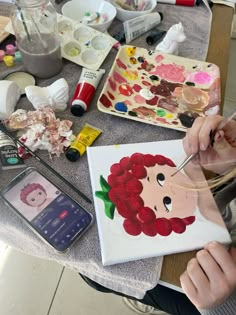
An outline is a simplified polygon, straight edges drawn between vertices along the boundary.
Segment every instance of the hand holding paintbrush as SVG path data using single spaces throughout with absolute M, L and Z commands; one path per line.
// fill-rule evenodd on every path
M 219 116 L 210 116 L 206 118 L 198 118 L 194 123 L 191 129 L 189 129 L 183 143 L 186 152 L 189 156 L 178 167 L 176 172 L 174 172 L 171 176 L 175 175 L 189 163 L 193 159 L 199 155 L 202 165 L 209 170 L 219 173 L 223 173 L 227 168 L 236 164 L 236 122 L 231 120 L 236 116 L 236 109 L 223 119 Z M 195 152 L 190 154 L 189 152 Z

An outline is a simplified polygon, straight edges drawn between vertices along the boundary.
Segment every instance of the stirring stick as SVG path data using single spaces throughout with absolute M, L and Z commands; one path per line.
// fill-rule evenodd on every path
M 56 171 L 47 163 L 35 153 L 29 149 L 26 145 L 10 133 L 5 126 L 3 126 L 0 122 L 0 130 L 6 134 L 10 138 L 21 146 L 28 152 L 37 160 L 48 169 L 55 175 L 58 177 L 72 189 L 86 201 L 89 203 L 92 203 L 90 199 L 79 190 L 75 187 L 61 175 Z
M 31 38 L 26 24 L 25 21 L 23 13 L 20 7 L 18 5 L 17 8 L 19 10 L 22 21 L 24 28 L 25 31 L 27 35 L 28 40 L 31 41 Z

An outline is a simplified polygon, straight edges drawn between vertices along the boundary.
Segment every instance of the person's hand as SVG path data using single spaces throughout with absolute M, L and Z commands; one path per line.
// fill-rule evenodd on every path
M 187 156 L 191 154 L 199 151 L 198 160 L 204 168 L 214 172 L 220 174 L 230 169 L 234 165 L 236 164 L 236 122 L 233 120 L 228 123 L 223 129 L 217 132 L 214 139 L 215 141 L 213 146 L 210 145 L 210 132 L 215 130 L 223 119 L 223 117 L 218 115 L 203 117 L 198 117 L 195 121 L 192 127 L 187 130 L 186 136 L 183 140 L 184 148 Z
M 208 244 L 205 248 L 197 253 L 196 258 L 191 259 L 188 264 L 185 272 L 181 275 L 180 280 L 183 291 L 194 305 L 199 309 L 209 309 L 220 305 L 233 293 L 236 288 L 236 248 L 231 248 L 229 252 L 221 243 L 213 242 Z

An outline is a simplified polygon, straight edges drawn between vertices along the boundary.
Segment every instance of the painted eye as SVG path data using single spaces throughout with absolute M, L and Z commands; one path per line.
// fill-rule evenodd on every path
M 30 200 L 33 202 L 36 200 L 33 198 Z
M 164 174 L 160 173 L 158 173 L 156 177 L 157 182 L 162 188 L 164 186 L 165 178 Z
M 147 180 L 149 183 L 150 181 L 150 179 L 148 175 Z
M 172 209 L 172 201 L 170 197 L 166 196 L 163 198 L 163 203 L 165 207 L 167 212 L 170 212 Z
M 38 192 L 38 195 L 42 195 L 42 192 Z

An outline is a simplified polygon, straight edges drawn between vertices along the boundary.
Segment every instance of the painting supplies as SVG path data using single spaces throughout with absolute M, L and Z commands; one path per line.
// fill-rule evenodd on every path
M 9 44 L 7 45 L 6 46 L 6 53 L 9 55 L 14 55 L 16 51 L 16 47 L 14 45 L 10 44 Z
M 153 29 L 148 35 L 146 39 L 146 42 L 148 45 L 152 45 L 159 41 L 166 33 L 166 31 L 155 29 Z
M 24 161 L 19 157 L 18 153 L 18 149 L 13 140 L 4 133 L 5 132 L 0 131 L 0 157 L 1 167 L 3 170 L 19 168 L 25 167 Z
M 82 116 L 83 114 L 87 109 L 93 97 L 97 87 L 105 71 L 104 69 L 96 70 L 91 70 L 84 68 L 83 67 L 82 72 L 80 78 L 73 96 L 71 106 L 71 113 L 76 116 Z
M 186 6 L 194 6 L 196 2 L 196 0 L 159 0 L 157 1 L 161 3 L 172 4 Z
M 9 74 L 5 77 L 4 76 L 4 80 L 15 82 L 20 89 L 20 91 L 21 95 L 25 95 L 25 89 L 28 85 L 29 86 L 35 85 L 35 78 L 30 74 L 26 72 L 22 71 L 17 71 Z
M 112 66 L 108 75 L 109 80 L 106 81 L 97 102 L 98 109 L 105 113 L 128 119 L 173 129 L 186 132 L 190 125 L 196 117 L 213 115 L 220 113 L 220 71 L 217 65 L 207 62 L 177 56 L 169 54 L 164 54 L 157 51 L 129 45 L 123 45 L 120 49 Z
M 47 163 L 40 157 L 34 152 L 28 148 L 25 144 L 10 133 L 4 125 L 0 123 L 0 131 L 4 132 L 10 138 L 16 143 L 23 147 L 26 151 L 30 153 L 33 157 L 43 165 L 50 171 L 59 178 L 63 182 L 67 185 L 81 197 L 86 201 L 91 204 L 91 200 L 79 190 L 72 184 L 64 178 L 61 174 L 56 171 Z
M 229 121 L 233 119 L 236 115 L 236 110 L 235 110 L 231 112 L 224 118 L 216 129 L 210 133 L 210 145 L 212 145 L 212 147 L 214 143 L 214 139 L 216 132 L 224 128 Z M 199 152 L 196 152 L 187 157 L 178 167 L 176 171 L 170 176 L 172 177 L 174 176 L 188 164 L 193 158 L 197 156 Z
M 10 55 L 6 55 L 3 57 L 3 61 L 7 67 L 11 67 L 15 65 L 14 57 Z
M 20 97 L 20 89 L 18 85 L 14 82 L 9 81 L 5 80 L 0 80 L 0 96 L 1 94 L 0 103 L 0 120 L 3 120 L 9 118 L 9 117 L 13 112 L 18 101 Z
M 155 12 L 144 15 L 135 18 L 124 22 L 123 24 L 125 33 L 126 43 L 128 43 L 137 37 L 143 34 L 156 26 L 160 23 L 163 18 L 163 17 L 162 13 Z
M 3 61 L 3 59 L 5 55 L 5 51 L 4 50 L 0 50 L 0 61 Z
M 66 152 L 66 156 L 69 161 L 74 162 L 78 160 L 80 156 L 82 156 L 85 152 L 88 146 L 91 146 L 92 144 L 96 139 L 102 132 L 102 130 L 91 125 L 87 123 L 86 123 L 82 129 L 76 137 L 76 139 L 72 142 L 70 146 Z

